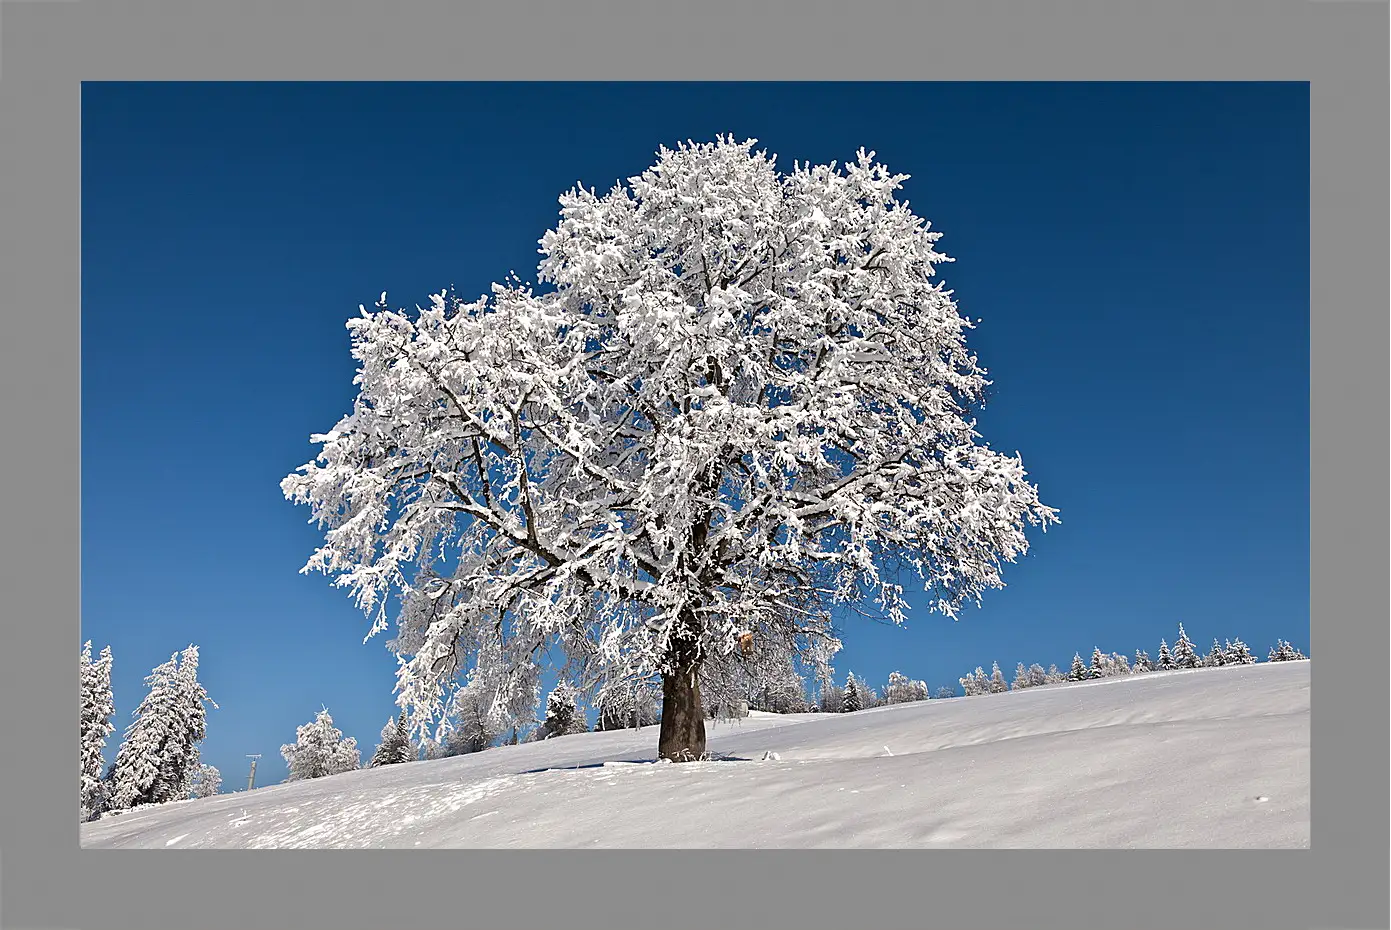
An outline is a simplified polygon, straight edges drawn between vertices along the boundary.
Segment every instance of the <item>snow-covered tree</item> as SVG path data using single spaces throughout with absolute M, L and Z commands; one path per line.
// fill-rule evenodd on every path
M 1083 663 L 1079 653 L 1075 653 L 1072 662 L 1071 667 L 1067 675 L 1067 680 L 1073 682 L 1082 681 L 1089 677 L 1089 673 L 1087 665 Z
M 1014 677 L 1010 685 L 1011 690 L 1019 690 L 1027 688 L 1031 686 L 1028 670 L 1022 662 L 1018 662 L 1016 668 Z
M 568 682 L 561 680 L 549 694 L 546 704 L 546 713 L 539 736 L 543 739 L 583 732 L 588 729 L 586 719 L 579 709 L 576 688 Z
M 1242 665 L 1253 664 L 1257 661 L 1255 656 L 1251 653 L 1249 647 L 1238 637 L 1228 645 L 1227 658 L 1228 664 Z
M 982 667 L 978 666 L 973 673 L 967 675 L 959 680 L 965 696 L 974 696 L 989 693 L 989 677 Z
M 1110 673 L 1110 661 L 1108 656 L 1102 653 L 1098 647 L 1094 647 L 1094 651 L 1091 658 L 1086 677 L 1096 679 L 1107 677 Z
M 859 711 L 865 707 L 865 696 L 862 684 L 856 678 L 853 674 L 849 674 L 843 695 L 842 712 L 849 713 Z
M 745 704 L 750 708 L 780 713 L 800 712 L 806 705 L 805 683 L 796 666 L 796 647 L 771 642 L 748 633 L 739 648 L 728 653 L 708 656 L 702 670 L 701 681 L 702 701 L 713 714 L 727 716 L 738 713 Z
M 1027 671 L 1028 687 L 1037 687 L 1049 683 L 1048 672 L 1039 664 L 1035 663 L 1030 665 Z
M 1055 664 L 1050 664 L 1045 680 L 1047 684 L 1060 683 L 1067 680 L 1067 676 L 1059 670 Z M 1079 661 L 1081 657 L 1077 657 Z
M 955 690 L 945 686 L 939 687 L 935 695 L 936 699 L 943 699 L 952 698 L 957 696 Z
M 1113 653 L 1110 657 L 1110 661 L 1109 670 L 1112 675 L 1130 675 L 1132 672 L 1128 658 L 1124 655 L 1119 653 Z
M 1160 670 L 1169 670 L 1175 668 L 1171 652 L 1165 639 L 1161 641 L 1157 656 L 1156 668 Z
M 992 671 L 987 686 L 988 692 L 993 694 L 1007 692 L 1009 687 L 997 662 L 992 662 Z
M 84 821 L 92 819 L 97 811 L 103 790 L 102 775 L 105 764 L 104 753 L 107 739 L 114 729 L 113 718 L 115 710 L 111 684 L 112 653 L 109 646 L 103 648 L 97 660 L 93 661 L 91 653 L 91 641 L 83 644 L 80 661 L 80 818 Z
M 912 702 L 927 700 L 929 696 L 929 689 L 925 682 L 912 680 L 898 671 L 890 672 L 884 691 L 883 700 L 885 704 L 892 704 Z
M 116 756 L 111 782 L 110 810 L 122 810 L 145 804 L 160 803 L 187 798 L 200 765 L 197 745 L 206 735 L 206 704 L 213 704 L 197 677 L 199 655 L 197 646 L 190 646 L 153 670 L 146 680 L 147 694 L 137 708 Z
M 814 660 L 814 646 L 832 644 L 831 615 L 838 605 L 902 623 L 907 605 L 900 567 L 921 577 L 932 609 L 950 615 L 1002 583 L 1001 568 L 1027 551 L 1026 528 L 1055 522 L 1017 458 L 980 443 L 974 416 L 989 382 L 964 338 L 972 327 L 936 276 L 938 236 L 897 197 L 902 181 L 865 153 L 842 166 L 795 165 L 785 174 L 751 144 L 722 139 L 660 150 L 655 166 L 606 193 L 576 187 L 561 198 L 560 221 L 541 238 L 540 291 L 513 278 L 472 303 L 445 292 L 413 311 L 392 311 L 384 298 L 349 323 L 358 392 L 351 412 L 321 436 L 319 456 L 283 480 L 281 490 L 326 528 L 324 543 L 305 566 L 335 577 L 371 617 L 373 634 L 386 628 L 388 604 L 398 603 L 399 689 L 421 727 L 438 715 L 446 692 L 480 651 L 505 674 L 529 683 L 546 655 L 663 676 L 660 757 L 700 758 L 706 749 L 699 677 L 707 658 L 731 652 L 748 631 Z
M 381 732 L 380 742 L 369 763 L 369 767 L 406 763 L 415 760 L 420 750 L 412 742 L 403 711 L 397 717 L 388 720 Z
M 288 781 L 324 777 L 358 769 L 360 762 L 360 754 L 355 737 L 345 737 L 335 725 L 328 710 L 324 707 L 312 721 L 297 728 L 296 743 L 281 746 L 281 753 L 289 767 Z
M 205 798 L 215 796 L 221 792 L 222 779 L 219 770 L 214 766 L 205 763 L 200 765 L 198 773 L 194 781 L 189 797 L 196 798 Z
M 818 705 L 821 712 L 826 713 L 839 713 L 843 711 L 844 699 L 844 689 L 830 682 L 825 682 L 821 685 Z
M 1133 668 L 1134 673 L 1148 672 L 1153 670 L 1153 666 L 1147 652 L 1137 648 Z
M 596 729 L 605 730 L 646 727 L 656 724 L 658 719 L 657 695 L 646 681 L 627 682 L 625 687 L 614 687 L 605 692 L 598 703 Z
M 1271 649 L 1268 655 L 1268 661 L 1274 662 L 1279 661 L 1292 661 L 1303 660 L 1308 658 L 1290 643 L 1283 640 L 1277 639 L 1277 645 Z
M 1196 652 L 1193 644 L 1188 638 L 1181 623 L 1179 629 L 1179 636 L 1173 648 L 1173 662 L 1175 668 L 1184 669 L 1198 668 L 1202 664 L 1201 659 Z
M 1215 637 L 1212 646 L 1209 652 L 1203 659 L 1201 664 L 1205 667 L 1220 667 L 1226 665 L 1226 651 L 1221 643 Z

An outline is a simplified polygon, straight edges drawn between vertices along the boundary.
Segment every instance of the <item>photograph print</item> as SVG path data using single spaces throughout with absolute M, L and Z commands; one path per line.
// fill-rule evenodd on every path
M 1308 848 L 1310 840 L 1309 395 L 1309 85 L 1298 83 L 86 83 L 82 93 L 82 559 L 80 844 L 85 848 Z

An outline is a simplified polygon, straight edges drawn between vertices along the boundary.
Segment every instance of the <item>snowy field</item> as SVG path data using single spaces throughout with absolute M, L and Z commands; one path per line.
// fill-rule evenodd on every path
M 576 735 L 454 758 L 405 764 L 142 809 L 81 826 L 81 842 L 86 848 L 418 848 L 525 847 L 608 848 L 705 847 L 743 848 L 956 847 L 1120 848 L 1124 847 L 1297 848 L 1310 846 L 1310 662 L 1286 662 L 1193 671 L 1161 672 L 990 695 L 883 707 L 846 715 L 763 715 L 709 726 L 712 762 L 654 765 L 657 728 Z

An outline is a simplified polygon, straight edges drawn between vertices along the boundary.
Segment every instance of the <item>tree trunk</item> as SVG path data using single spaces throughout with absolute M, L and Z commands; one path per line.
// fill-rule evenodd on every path
M 688 659 L 676 664 L 672 671 L 663 674 L 663 700 L 659 739 L 659 758 L 676 762 L 695 761 L 704 757 L 706 749 L 706 736 L 699 682 L 699 661 Z

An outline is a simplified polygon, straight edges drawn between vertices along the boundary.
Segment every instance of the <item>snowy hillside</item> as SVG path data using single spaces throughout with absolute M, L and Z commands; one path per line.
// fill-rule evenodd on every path
M 1310 662 L 1282 663 L 1146 674 L 998 694 L 882 707 L 847 715 L 760 716 L 710 726 L 709 747 L 722 761 L 655 765 L 656 729 L 580 734 L 442 760 L 410 763 L 136 810 L 81 826 L 82 845 L 89 848 L 484 847 L 1307 847 L 1310 842 Z

